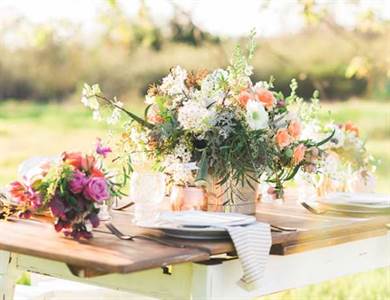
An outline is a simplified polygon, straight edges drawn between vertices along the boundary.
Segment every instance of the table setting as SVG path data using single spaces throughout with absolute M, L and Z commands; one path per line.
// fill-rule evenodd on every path
M 141 240 L 180 250 L 204 252 L 207 256 L 229 252 L 238 257 L 243 273 L 237 284 L 246 291 L 260 288 L 270 253 L 288 253 L 300 250 L 294 245 L 304 241 L 307 248 L 328 243 L 316 240 L 325 220 L 325 228 L 329 228 L 329 235 L 343 235 L 343 225 L 365 234 L 375 227 L 375 234 L 383 233 L 383 219 L 390 215 L 390 195 L 374 193 L 374 160 L 365 148 L 357 128 L 352 124 L 322 124 L 313 112 L 319 109 L 317 93 L 308 103 L 296 95 L 297 83 L 292 79 L 290 95 L 286 95 L 274 89 L 273 80 L 253 83 L 250 77 L 252 69 L 249 63 L 254 51 L 253 34 L 246 50 L 237 46 L 230 67 L 209 72 L 202 70 L 195 72 L 176 66 L 159 84 L 151 85 L 145 97 L 146 107 L 143 118 L 126 109 L 118 99 L 105 96 L 98 85 L 84 85 L 81 102 L 92 111 L 95 119 L 106 122 L 111 125 L 125 119 L 118 138 L 112 143 L 99 139 L 91 152 L 66 151 L 57 156 L 32 158 L 22 163 L 16 180 L 8 185 L 0 195 L 0 219 L 22 222 L 40 222 L 43 215 L 48 218 L 57 232 L 81 245 L 91 243 L 104 243 L 104 234 L 109 233 L 130 247 L 136 247 L 134 241 Z M 299 195 L 292 206 L 286 195 L 287 188 L 296 177 L 296 189 Z M 135 228 L 138 232 L 128 232 L 126 228 Z M 357 226 L 366 223 L 366 230 Z M 341 219 L 329 218 L 335 214 Z M 122 221 L 116 224 L 119 215 Z

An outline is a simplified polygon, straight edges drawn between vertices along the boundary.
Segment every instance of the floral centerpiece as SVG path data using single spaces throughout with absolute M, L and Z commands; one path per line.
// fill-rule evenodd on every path
M 96 119 L 106 119 L 110 124 L 119 120 L 122 113 L 128 116 L 121 136 L 132 158 L 135 154 L 154 164 L 154 168 L 161 170 L 168 175 L 172 184 L 186 186 L 201 186 L 205 188 L 207 196 L 213 194 L 218 202 L 224 205 L 231 205 L 240 201 L 255 201 L 254 193 L 249 200 L 247 194 L 241 192 L 245 188 L 256 189 L 257 183 L 261 179 L 272 184 L 274 193 L 279 197 L 283 197 L 283 183 L 293 178 L 299 169 L 313 170 L 321 154 L 320 145 L 326 143 L 332 135 L 318 142 L 314 142 L 309 138 L 303 139 L 301 135 L 301 121 L 298 114 L 294 113 L 293 107 L 300 98 L 296 95 L 297 83 L 292 81 L 290 94 L 286 97 L 280 92 L 274 90 L 273 81 L 253 83 L 250 77 L 253 72 L 249 60 L 253 57 L 255 46 L 252 35 L 246 54 L 238 45 L 235 50 L 231 64 L 225 69 L 218 69 L 211 72 L 204 70 L 190 72 L 179 66 L 172 68 L 167 76 L 158 84 L 151 85 L 145 98 L 146 106 L 144 117 L 140 117 L 123 107 L 123 103 L 114 98 L 109 98 L 102 93 L 98 85 L 84 85 L 82 101 L 87 107 L 91 108 Z M 107 106 L 112 109 L 106 118 L 104 109 Z
M 330 192 L 373 192 L 375 188 L 375 171 L 377 162 L 367 150 L 364 142 L 360 135 L 358 127 L 351 122 L 338 124 L 334 122 L 320 122 L 319 118 L 311 118 L 308 122 L 304 123 L 303 136 L 309 136 L 314 140 L 320 140 L 330 132 L 334 132 L 332 139 L 324 147 L 324 156 L 318 167 L 318 171 L 314 174 L 304 173 L 299 173 L 298 180 L 302 188 L 308 185 L 316 192 L 310 191 L 309 193 L 319 196 L 323 196 Z M 312 110 L 318 110 L 313 104 Z
M 100 205 L 116 196 L 120 195 L 119 185 L 113 181 L 113 176 L 106 172 L 102 164 L 102 159 L 111 151 L 108 147 L 103 147 L 99 140 L 96 151 L 98 155 L 88 154 L 83 154 L 79 152 L 64 152 L 57 163 L 45 163 L 36 168 L 34 172 L 30 172 L 30 176 L 26 176 L 19 181 L 12 182 L 3 196 L 4 200 L 0 204 L 0 217 L 4 219 L 16 214 L 19 218 L 29 218 L 34 214 L 49 210 L 54 218 L 54 224 L 55 230 L 75 239 L 88 239 L 92 237 L 92 229 L 100 225 L 98 216 Z

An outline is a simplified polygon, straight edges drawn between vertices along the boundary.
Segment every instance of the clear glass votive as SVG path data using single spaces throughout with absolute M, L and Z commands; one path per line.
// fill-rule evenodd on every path
M 164 174 L 160 172 L 146 171 L 137 171 L 132 174 L 130 184 L 130 198 L 134 203 L 134 223 L 141 223 L 145 224 L 150 223 L 154 223 L 158 219 L 160 211 L 160 205 L 165 196 L 165 189 L 166 187 Z

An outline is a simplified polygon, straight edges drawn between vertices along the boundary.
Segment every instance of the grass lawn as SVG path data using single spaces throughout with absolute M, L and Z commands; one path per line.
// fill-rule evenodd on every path
M 58 154 L 65 150 L 89 150 L 94 146 L 96 137 L 105 137 L 107 133 L 105 126 L 92 120 L 89 112 L 80 104 L 54 105 L 40 105 L 28 103 L 17 103 L 9 101 L 0 103 L 0 186 L 4 185 L 15 178 L 18 164 L 22 161 L 32 156 Z M 378 169 L 378 191 L 390 193 L 390 188 L 388 181 L 390 174 L 390 103 L 367 101 L 350 101 L 342 103 L 324 104 L 324 118 L 327 110 L 333 110 L 332 116 L 337 121 L 344 121 L 351 120 L 360 127 L 363 137 L 368 137 L 367 146 L 371 153 L 381 160 L 381 164 Z M 363 274 L 354 275 L 307 287 L 265 297 L 266 300 L 285 299 L 334 299 L 359 300 L 386 299 L 390 294 L 390 269 L 382 269 Z

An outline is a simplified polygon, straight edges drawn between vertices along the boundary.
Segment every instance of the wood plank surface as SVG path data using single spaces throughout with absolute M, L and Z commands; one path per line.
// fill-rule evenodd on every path
M 72 270 L 80 268 L 96 270 L 96 273 L 126 273 L 190 261 L 204 261 L 210 258 L 209 253 L 198 249 L 178 248 L 164 246 L 154 242 L 141 240 L 129 241 L 119 240 L 102 225 L 94 234 L 94 238 L 88 241 L 76 242 L 55 232 L 51 224 L 27 220 L 15 220 L 7 222 L 0 222 L 0 249 L 33 256 L 55 260 L 69 264 Z M 339 215 L 313 215 L 292 200 L 282 205 L 263 203 L 259 203 L 257 210 L 257 220 L 279 226 L 293 227 L 299 229 L 295 232 L 272 233 L 273 245 L 270 254 L 286 255 L 334 245 L 384 234 L 388 231 L 385 224 L 390 223 L 390 216 L 375 216 L 362 218 Z M 234 247 L 230 241 L 188 241 L 166 238 L 169 240 L 189 245 L 206 247 L 213 254 L 234 253 Z M 131 212 L 113 212 L 113 222 L 122 232 L 130 234 L 147 233 L 132 224 L 132 216 Z M 147 234 L 159 234 L 154 232 Z

